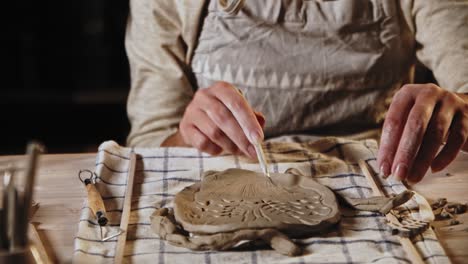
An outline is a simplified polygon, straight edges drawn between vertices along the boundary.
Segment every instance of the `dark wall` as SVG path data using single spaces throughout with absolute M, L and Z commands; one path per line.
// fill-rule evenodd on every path
M 129 69 L 124 47 L 124 37 L 128 7 L 128 0 L 58 0 L 28 1 L 14 1 L 1 11 L 6 12 L 7 24 L 5 31 L 4 53 L 1 60 L 2 68 L 2 83 L 0 90 L 0 119 L 2 144 L 0 146 L 0 154 L 24 153 L 25 143 L 31 139 L 37 139 L 45 143 L 49 153 L 94 151 L 100 142 L 111 139 L 123 144 L 129 129 L 125 108 L 126 99 L 129 88 Z

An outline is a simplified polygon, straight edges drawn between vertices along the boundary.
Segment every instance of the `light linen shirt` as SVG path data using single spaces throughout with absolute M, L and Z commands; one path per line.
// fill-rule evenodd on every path
M 264 113 L 267 121 L 265 132 L 268 137 L 294 133 L 317 133 L 325 131 L 335 135 L 342 130 L 350 133 L 381 124 L 393 94 L 401 86 L 412 81 L 413 67 L 417 59 L 432 70 L 440 86 L 451 91 L 468 93 L 468 1 L 441 0 L 288 0 L 279 1 L 263 0 L 132 0 L 126 38 L 126 46 L 131 68 L 131 89 L 128 100 L 128 114 L 132 126 L 127 145 L 152 147 L 160 145 L 167 137 L 175 132 L 186 108 L 196 90 L 205 88 L 217 81 L 229 81 L 243 92 L 249 103 L 256 109 Z

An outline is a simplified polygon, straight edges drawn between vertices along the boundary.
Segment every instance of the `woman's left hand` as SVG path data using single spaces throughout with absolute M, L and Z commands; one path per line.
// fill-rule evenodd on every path
M 461 149 L 468 150 L 468 95 L 451 92 L 443 89 L 433 84 L 406 84 L 395 95 L 388 111 L 383 127 L 378 156 L 378 163 L 381 173 L 386 177 L 391 174 L 398 180 L 406 180 L 410 183 L 415 183 L 421 181 L 430 166 L 433 171 L 439 171 L 443 169 L 454 160 Z M 440 146 L 446 143 L 440 152 Z

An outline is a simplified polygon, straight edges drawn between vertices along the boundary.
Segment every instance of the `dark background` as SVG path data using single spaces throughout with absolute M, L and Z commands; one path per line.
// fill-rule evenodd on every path
M 94 151 L 100 143 L 106 140 L 114 140 L 123 145 L 129 129 L 125 106 L 129 87 L 129 69 L 124 47 L 124 38 L 128 7 L 128 0 L 60 0 L 28 1 L 14 1 L 2 9 L 8 22 L 2 33 L 3 37 L 2 76 L 2 83 L 0 91 L 0 125 L 2 142 L 0 146 L 0 154 L 21 154 L 25 152 L 26 143 L 31 139 L 37 139 L 45 144 L 49 153 L 89 152 Z

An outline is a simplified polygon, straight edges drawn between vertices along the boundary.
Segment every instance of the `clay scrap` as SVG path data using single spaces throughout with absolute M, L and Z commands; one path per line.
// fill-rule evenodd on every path
M 391 210 L 405 203 L 413 197 L 414 193 L 408 190 L 406 190 L 396 196 L 388 197 L 378 196 L 367 198 L 356 198 L 342 197 L 343 201 L 354 209 L 366 211 L 378 212 L 385 215 L 395 213 Z M 412 237 L 425 231 L 429 226 L 429 222 L 414 219 L 408 216 L 398 216 L 394 222 L 388 221 L 388 225 L 391 229 L 392 234 L 407 237 Z
M 462 214 L 467 212 L 468 205 L 465 203 L 448 202 L 446 198 L 439 198 L 431 204 L 431 206 L 434 212 L 437 221 L 444 220 L 449 220 L 450 218 L 449 225 L 456 225 L 460 223 L 456 218 L 456 215 Z
M 388 225 L 391 227 L 393 236 L 394 235 L 399 235 L 403 237 L 413 237 L 422 233 L 428 229 L 430 225 L 428 222 L 423 221 L 411 218 L 412 217 L 405 217 L 407 218 L 403 218 L 398 222 L 388 222 Z
M 345 203 L 354 208 L 354 209 L 366 211 L 379 212 L 385 215 L 385 214 L 389 213 L 392 209 L 397 207 L 405 203 L 412 198 L 414 193 L 406 189 L 405 191 L 397 195 L 392 197 L 376 196 L 368 198 L 356 198 L 342 197 Z

